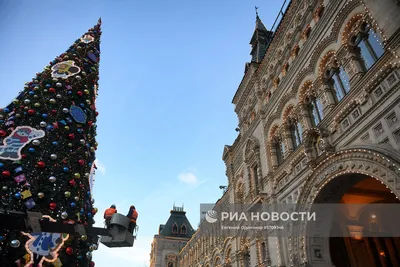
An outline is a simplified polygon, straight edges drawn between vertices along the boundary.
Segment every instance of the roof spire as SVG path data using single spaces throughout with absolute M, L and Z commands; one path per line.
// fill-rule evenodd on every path
M 255 6 L 256 15 L 256 19 L 259 19 L 258 10 L 259 7 Z

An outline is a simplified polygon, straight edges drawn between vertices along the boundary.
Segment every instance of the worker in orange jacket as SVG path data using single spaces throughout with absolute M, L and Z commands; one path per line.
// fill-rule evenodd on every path
M 109 207 L 111 208 L 106 209 L 104 213 L 104 216 L 105 222 L 108 228 L 112 217 L 114 213 L 117 213 L 116 206 L 114 204 Z
M 130 220 L 130 222 L 129 226 L 128 231 L 132 233 L 136 226 L 136 222 L 138 217 L 138 213 L 135 208 L 136 207 L 132 205 L 132 207 L 131 205 L 128 213 L 127 216 Z

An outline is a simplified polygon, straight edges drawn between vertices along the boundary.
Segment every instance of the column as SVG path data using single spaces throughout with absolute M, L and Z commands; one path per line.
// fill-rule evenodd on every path
M 363 74 L 365 70 L 364 71 L 364 66 L 363 61 L 361 57 L 360 50 L 360 48 L 356 46 L 348 46 L 346 58 L 346 61 L 343 66 L 348 74 L 350 79 L 350 86 L 352 86 Z
M 304 128 L 303 135 L 305 131 L 305 130 L 309 130 L 309 129 L 313 128 L 312 120 L 311 117 L 310 112 L 307 105 L 303 103 L 301 103 L 299 107 L 300 109 L 300 117 L 302 124 Z
M 324 117 L 333 109 L 336 104 L 336 93 L 334 87 L 334 82 L 331 78 L 331 80 L 325 81 L 322 86 L 323 98 L 321 102 L 322 102 L 323 106 L 323 111 Z
M 294 150 L 292 137 L 289 128 L 289 127 L 286 122 L 283 126 L 283 141 L 285 145 L 286 150 L 285 153 L 285 158 Z

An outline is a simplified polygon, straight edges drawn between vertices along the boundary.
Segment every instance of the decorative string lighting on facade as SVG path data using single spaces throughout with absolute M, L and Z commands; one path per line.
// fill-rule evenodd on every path
M 354 108 L 357 106 L 357 99 L 355 99 L 351 101 L 343 108 L 342 108 L 334 118 L 334 120 L 336 124 L 347 116 L 352 110 Z
M 281 266 L 281 255 L 280 250 L 279 239 L 280 238 L 276 237 L 276 244 L 277 256 L 278 266 Z

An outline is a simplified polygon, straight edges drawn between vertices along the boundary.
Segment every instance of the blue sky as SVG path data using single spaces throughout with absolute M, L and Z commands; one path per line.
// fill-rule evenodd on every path
M 134 0 L 64 1 L 45 0 L 37 1 L 18 1 L 0 0 L 0 107 L 6 106 L 22 89 L 25 81 L 29 80 L 55 57 L 63 52 L 101 17 L 103 18 L 98 107 L 98 149 L 96 154 L 99 168 L 96 177 L 94 192 L 95 205 L 100 211 L 95 217 L 98 226 L 102 226 L 102 213 L 110 204 L 116 204 L 119 211 L 125 214 L 132 203 L 137 207 L 139 214 L 138 222 L 140 229 L 134 248 L 113 249 L 102 246 L 93 254 L 96 267 L 148 266 L 150 245 L 160 223 L 165 223 L 173 204 L 179 205 L 183 203 L 193 227 L 198 227 L 200 203 L 213 203 L 223 194 L 218 185 L 226 185 L 225 167 L 221 158 L 224 145 L 233 143 L 236 135 L 237 118 L 231 101 L 243 76 L 245 63 L 251 59 L 249 42 L 255 26 L 255 15 L 254 6 L 260 6 L 259 14 L 267 28 L 271 27 L 283 1 L 249 0 L 214 0 L 168 1 L 156 0 L 138 1 Z

